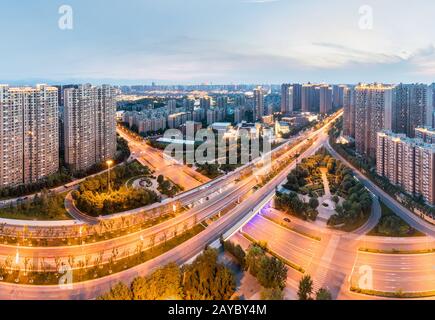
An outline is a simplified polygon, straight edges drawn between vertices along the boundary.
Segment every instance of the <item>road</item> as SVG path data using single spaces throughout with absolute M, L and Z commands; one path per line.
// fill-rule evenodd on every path
M 128 141 L 129 147 L 133 156 L 143 165 L 150 167 L 150 169 L 155 170 L 155 176 L 162 175 L 181 186 L 187 191 L 195 188 L 211 180 L 210 179 L 191 168 L 186 165 L 181 165 L 174 161 L 165 157 L 163 152 L 152 147 L 145 143 L 145 141 L 138 141 L 125 130 L 118 128 L 117 133 L 123 138 Z
M 106 290 L 116 282 L 121 280 L 126 282 L 130 281 L 136 276 L 145 274 L 157 267 L 173 261 L 182 264 L 188 261 L 203 250 L 205 245 L 216 241 L 221 235 L 230 230 L 241 220 L 248 216 L 252 215 L 254 208 L 274 194 L 276 188 L 285 181 L 287 175 L 296 165 L 296 160 L 290 165 L 280 172 L 263 187 L 251 194 L 247 200 L 242 202 L 229 212 L 210 225 L 202 232 L 177 247 L 154 259 L 136 267 L 117 274 L 79 284 L 74 284 L 73 288 L 65 288 L 60 291 L 58 286 L 33 286 L 8 284 L 4 283 L 0 284 L 0 298 L 5 299 L 18 298 L 23 299 L 75 299 L 85 299 L 94 298 Z M 316 152 L 322 145 L 327 138 L 327 126 L 308 135 L 307 139 L 316 139 L 308 149 L 302 154 L 300 158 L 308 156 Z M 52 256 L 58 250 L 64 257 L 66 248 L 20 248 L 21 256 L 25 255 L 26 250 L 35 250 L 34 255 L 42 256 L 45 249 Z M 223 197 L 218 197 L 219 201 L 207 209 L 215 213 L 219 212 L 228 201 Z M 303 141 L 274 161 L 279 161 L 298 151 L 302 145 L 307 143 Z M 6 250 L 9 254 L 16 251 L 1 245 L 0 250 Z M 243 195 L 249 192 L 242 187 L 236 191 Z M 82 254 L 86 254 L 88 245 L 80 246 L 79 250 L 83 250 Z M 234 192 L 230 194 L 236 199 L 238 194 Z M 252 186 L 246 185 L 247 189 L 251 190 Z M 135 245 L 141 239 L 135 239 Z M 121 239 L 115 239 L 118 243 Z M 106 245 L 98 243 L 95 245 Z
M 405 238 L 371 237 L 365 234 L 375 227 L 381 217 L 381 210 L 378 198 L 384 196 L 378 193 L 378 188 L 368 188 L 374 193 L 372 213 L 368 221 L 360 228 L 351 233 L 347 233 L 323 227 L 292 217 L 290 223 L 283 221 L 289 216 L 266 205 L 259 216 L 254 217 L 250 222 L 243 227 L 243 232 L 258 241 L 266 241 L 270 249 L 291 262 L 304 268 L 307 274 L 311 275 L 314 281 L 314 290 L 325 287 L 330 290 L 334 298 L 341 299 L 360 299 L 375 298 L 349 292 L 351 286 L 359 283 L 364 268 L 370 268 L 373 275 L 373 283 L 371 288 L 378 291 L 395 292 L 400 290 L 404 292 L 429 291 L 435 290 L 435 254 L 398 254 L 370 253 L 359 251 L 360 248 L 378 249 L 387 252 L 395 250 L 425 250 L 435 248 L 435 240 L 430 233 L 427 237 Z M 297 290 L 296 284 L 303 275 L 290 268 L 291 280 L 288 284 L 288 290 Z M 431 230 L 424 221 L 415 221 L 413 216 L 412 214 L 407 221 L 413 221 L 414 227 L 423 231 Z M 320 237 L 320 241 L 314 240 L 306 235 Z M 240 234 L 237 234 L 232 238 L 239 242 Z M 364 181 L 359 175 L 359 180 Z
M 428 236 L 435 237 L 435 225 L 430 224 L 429 222 L 425 221 L 400 204 L 388 194 L 370 180 L 333 149 L 327 140 L 326 146 L 328 150 L 333 156 L 341 161 L 349 167 L 354 171 L 354 175 L 374 194 L 392 210 L 410 225 L 416 229 L 428 235 Z

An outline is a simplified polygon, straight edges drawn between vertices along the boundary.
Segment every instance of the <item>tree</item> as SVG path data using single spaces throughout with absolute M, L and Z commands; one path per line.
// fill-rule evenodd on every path
M 316 300 L 332 300 L 332 296 L 330 292 L 326 289 L 324 288 L 320 288 L 316 293 Z
M 311 296 L 313 289 L 313 282 L 310 276 L 308 275 L 306 275 L 300 280 L 299 285 L 299 289 L 297 295 L 298 293 L 299 300 L 311 300 Z
M 101 300 L 132 300 L 132 293 L 129 287 L 122 283 L 119 283 L 112 287 L 108 293 L 104 294 L 97 299 Z
M 237 261 L 239 264 L 241 269 L 245 271 L 246 263 L 246 255 L 244 251 L 240 245 L 234 245 L 231 241 L 227 240 L 229 241 L 221 241 L 223 242 L 224 250 L 229 252 Z
M 258 246 L 258 245 L 254 244 L 249 247 L 247 256 L 246 257 L 246 266 L 247 270 L 249 270 L 250 274 L 256 277 L 261 268 L 261 260 L 265 257 L 265 253 L 263 249 Z
M 278 288 L 268 288 L 270 289 L 266 289 L 261 292 L 261 300 L 272 300 L 276 301 L 280 300 L 284 300 L 284 291 Z
M 182 298 L 181 277 L 181 273 L 179 268 L 174 262 L 158 269 L 149 276 L 147 277 L 139 277 L 133 280 L 131 287 L 133 298 L 133 300 L 178 300 Z
M 231 270 L 226 267 L 222 264 L 217 262 L 218 250 L 207 248 L 201 255 L 197 257 L 193 263 L 184 267 L 184 282 L 183 280 L 184 295 L 186 300 L 229 300 L 235 291 L 235 278 Z
M 163 175 L 159 175 L 157 179 L 157 182 L 160 184 L 162 184 L 164 180 L 164 176 Z
M 318 199 L 314 198 L 310 198 L 309 202 L 309 206 L 313 209 L 315 209 L 319 206 L 319 202 Z
M 281 290 L 285 287 L 287 276 L 287 268 L 283 262 L 274 257 L 270 258 L 264 255 L 260 263 L 260 269 L 257 275 L 257 279 L 262 286 L 266 288 L 280 288 Z

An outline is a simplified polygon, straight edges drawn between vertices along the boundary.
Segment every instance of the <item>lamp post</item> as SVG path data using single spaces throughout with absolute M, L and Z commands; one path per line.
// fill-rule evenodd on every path
M 110 160 L 106 161 L 106 163 L 108 167 L 108 193 L 112 192 L 111 191 L 110 178 L 110 171 L 111 167 L 113 164 L 113 160 Z

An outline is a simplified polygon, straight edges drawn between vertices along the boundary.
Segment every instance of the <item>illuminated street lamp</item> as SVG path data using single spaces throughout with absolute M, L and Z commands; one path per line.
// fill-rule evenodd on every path
M 110 160 L 106 161 L 106 163 L 108 167 L 108 193 L 112 192 L 111 191 L 110 180 L 110 171 L 111 167 L 113 164 L 113 160 Z

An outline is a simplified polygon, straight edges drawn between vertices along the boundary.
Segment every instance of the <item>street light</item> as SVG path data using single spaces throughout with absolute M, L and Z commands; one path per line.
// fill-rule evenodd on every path
M 110 171 L 111 167 L 113 164 L 113 160 L 107 160 L 106 163 L 108 167 L 108 193 L 112 192 L 111 191 L 110 180 Z

